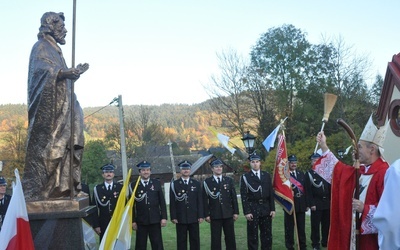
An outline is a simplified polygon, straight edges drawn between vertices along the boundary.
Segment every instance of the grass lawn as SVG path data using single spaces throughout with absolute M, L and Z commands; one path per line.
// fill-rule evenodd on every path
M 273 220 L 273 224 L 272 228 L 273 232 L 273 248 L 278 250 L 285 249 L 284 230 L 284 213 L 282 209 L 279 205 L 276 205 L 276 215 Z M 238 199 L 239 203 L 240 213 L 238 220 L 235 222 L 235 229 L 237 249 L 239 250 L 243 250 L 247 249 L 247 241 L 246 224 L 246 220 L 241 210 L 241 206 L 240 199 Z M 168 221 L 167 226 L 162 228 L 164 247 L 167 250 L 176 249 L 176 235 L 175 226 L 172 222 Z M 210 224 L 204 221 L 204 222 L 200 224 L 200 229 L 201 249 L 210 249 L 211 242 L 210 229 Z M 311 249 L 310 232 L 310 217 L 306 215 L 306 227 L 307 247 Z M 133 233 L 132 238 L 132 246 L 135 246 L 135 233 Z M 151 249 L 150 243 L 148 241 L 148 249 Z M 225 248 L 224 240 L 222 239 L 223 248 Z

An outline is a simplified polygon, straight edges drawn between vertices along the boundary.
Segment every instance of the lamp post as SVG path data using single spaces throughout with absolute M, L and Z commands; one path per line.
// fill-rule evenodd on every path
M 242 136 L 244 137 L 240 139 L 243 141 L 243 142 L 247 152 L 249 155 L 253 153 L 254 153 L 254 145 L 256 137 L 254 135 L 250 134 L 250 131 L 248 131 Z
M 342 149 L 338 149 L 337 152 L 338 155 L 340 159 L 343 159 L 344 155 L 344 151 Z

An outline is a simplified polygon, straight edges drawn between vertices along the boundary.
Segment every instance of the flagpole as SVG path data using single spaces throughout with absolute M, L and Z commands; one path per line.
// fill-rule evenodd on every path
M 280 125 L 280 127 L 281 125 L 280 130 L 282 130 L 282 135 L 285 136 L 285 128 L 283 124 L 284 122 L 287 118 L 287 117 L 283 120 L 281 120 L 279 125 L 278 126 Z M 275 174 L 276 168 L 276 167 L 275 165 L 273 172 L 272 179 L 272 183 L 274 183 Z M 279 131 L 279 129 L 277 132 L 278 135 Z M 277 156 L 276 158 L 275 162 L 277 160 Z M 286 147 L 286 145 L 284 146 Z M 284 149 L 286 150 L 286 148 Z M 278 157 L 278 154 L 277 155 Z
M 74 190 L 74 180 L 73 176 L 74 170 L 73 172 L 74 162 L 74 136 L 75 132 L 74 119 L 75 115 L 73 114 L 75 113 L 74 108 L 75 101 L 74 90 L 74 80 L 72 80 L 71 83 L 71 91 L 70 116 L 71 114 L 70 121 L 71 132 L 70 139 L 70 169 L 69 174 L 70 180 L 69 178 L 70 184 L 69 182 L 70 194 L 70 198 L 71 200 L 75 197 Z M 72 39 L 72 58 L 71 67 L 74 68 L 75 66 L 75 48 L 76 20 L 76 0 L 73 0 L 73 18 Z
M 136 182 L 135 186 L 131 195 L 134 196 L 135 196 L 136 191 L 139 183 L 140 183 L 141 177 L 139 176 Z M 134 199 L 133 197 L 132 206 L 134 203 Z
M 284 123 L 288 117 L 284 118 L 286 119 L 281 120 L 278 126 L 280 126 L 280 130 L 282 130 L 282 134 L 285 139 L 285 128 Z M 276 168 L 276 167 L 275 165 L 273 172 L 272 179 L 272 183 L 274 183 L 275 174 Z M 285 146 L 285 152 L 287 152 L 286 149 L 286 143 Z M 277 132 L 278 135 L 279 131 L 279 129 Z
M 296 212 L 295 208 L 294 201 L 293 189 L 291 188 L 290 188 L 292 192 L 293 200 L 293 218 L 295 234 L 296 238 L 297 248 L 298 250 L 300 249 L 298 233 L 297 226 Z M 284 140 L 286 140 L 285 133 L 285 129 L 283 125 L 283 122 L 281 122 L 282 129 L 282 133 L 284 138 Z M 287 153 L 286 142 L 285 144 L 285 150 Z M 285 119 L 286 120 L 287 116 Z
M 128 210 L 129 208 L 130 217 L 129 215 L 128 219 L 132 220 L 132 213 L 135 200 L 135 194 L 137 190 L 138 186 L 139 182 L 140 184 L 141 177 L 139 176 L 137 180 L 134 188 L 130 198 L 128 202 L 129 205 Z M 131 238 L 132 236 L 132 227 L 131 222 L 129 228 L 129 234 Z M 127 245 L 128 243 L 127 248 L 130 249 L 131 245 L 131 240 L 128 240 Z

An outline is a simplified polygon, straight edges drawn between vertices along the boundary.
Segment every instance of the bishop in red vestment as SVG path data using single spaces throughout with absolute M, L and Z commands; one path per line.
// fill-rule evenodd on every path
M 329 149 L 326 143 L 326 138 L 323 132 L 318 133 L 317 140 L 324 155 L 314 164 L 314 170 L 326 180 L 332 184 L 331 211 L 331 224 L 328 242 L 328 249 L 332 250 L 337 249 L 351 249 L 354 244 L 354 238 L 352 238 L 352 232 L 353 212 L 358 211 L 361 216 L 360 239 L 360 249 L 367 250 L 375 250 L 379 249 L 378 244 L 377 231 L 372 222 L 373 215 L 376 209 L 383 191 L 384 185 L 384 177 L 389 165 L 381 156 L 381 154 L 385 131 L 377 129 L 371 126 L 372 121 L 371 118 L 358 143 L 360 165 L 360 177 L 359 181 L 360 189 L 360 195 L 359 200 L 353 199 L 355 184 L 355 173 L 356 169 L 339 161 Z

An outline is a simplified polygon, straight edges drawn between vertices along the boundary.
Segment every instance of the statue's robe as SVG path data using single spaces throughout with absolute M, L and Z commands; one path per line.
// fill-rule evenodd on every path
M 57 78 L 60 71 L 68 69 L 59 46 L 51 36 L 45 36 L 37 41 L 32 49 L 29 62 L 28 87 L 28 110 L 29 122 L 26 159 L 23 182 L 26 200 L 33 200 L 66 197 L 70 195 L 70 178 L 73 178 L 73 184 L 76 192 L 80 190 L 80 167 L 84 143 L 83 128 L 83 112 L 74 94 L 74 132 L 73 136 L 74 154 L 72 177 L 70 170 L 70 154 L 71 126 L 71 80 Z

